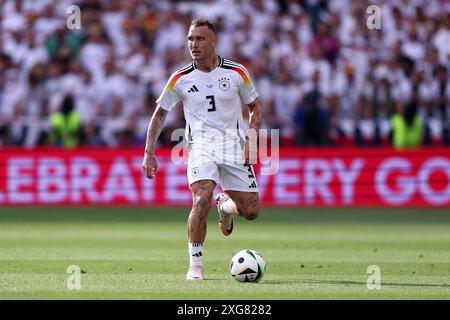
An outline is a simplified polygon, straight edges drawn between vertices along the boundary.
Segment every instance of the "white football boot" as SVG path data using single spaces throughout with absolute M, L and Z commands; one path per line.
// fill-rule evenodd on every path
M 203 267 L 201 266 L 192 266 L 194 267 L 189 267 L 188 272 L 186 276 L 186 280 L 195 281 L 199 281 L 204 279 L 203 276 Z
M 226 201 L 231 200 L 229 196 L 224 193 L 218 193 L 215 199 L 217 204 L 217 208 L 219 215 L 219 224 L 221 231 L 223 235 L 228 236 L 232 233 L 233 229 L 233 214 L 231 213 L 225 212 L 221 210 L 222 206 L 222 204 Z

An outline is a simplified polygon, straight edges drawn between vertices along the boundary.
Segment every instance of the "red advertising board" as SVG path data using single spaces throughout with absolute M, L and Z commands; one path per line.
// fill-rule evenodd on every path
M 450 207 L 450 149 L 441 148 L 401 151 L 381 148 L 367 149 L 304 149 L 291 148 L 280 150 L 279 160 L 271 159 L 254 166 L 257 177 L 262 205 L 273 206 L 422 206 Z M 191 195 L 187 185 L 186 164 L 172 161 L 171 150 L 160 150 L 157 154 L 159 169 L 155 179 L 149 181 L 141 172 L 142 149 L 119 150 L 103 149 L 64 150 L 44 149 L 0 149 L 0 206 L 8 205 L 89 204 L 170 205 L 191 205 Z M 270 165 L 276 174 L 264 174 Z

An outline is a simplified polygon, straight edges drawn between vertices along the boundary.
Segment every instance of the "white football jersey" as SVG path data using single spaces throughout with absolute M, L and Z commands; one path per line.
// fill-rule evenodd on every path
M 186 138 L 189 144 L 195 148 L 210 149 L 215 148 L 219 145 L 223 146 L 226 141 L 233 141 L 242 144 L 244 139 L 242 109 L 242 102 L 248 104 L 254 101 L 258 95 L 249 74 L 243 65 L 234 62 L 220 57 L 220 64 L 210 72 L 204 72 L 197 69 L 194 62 L 172 74 L 163 92 L 156 103 L 169 112 L 181 99 L 183 106 L 186 123 Z

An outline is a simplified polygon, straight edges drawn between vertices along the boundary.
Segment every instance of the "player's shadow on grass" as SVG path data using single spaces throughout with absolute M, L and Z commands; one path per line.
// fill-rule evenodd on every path
M 268 280 L 264 281 L 264 284 L 284 284 L 282 285 L 291 284 L 311 284 L 315 283 L 320 284 L 332 284 L 341 285 L 345 284 L 354 285 L 367 285 L 367 282 L 357 281 L 335 280 L 300 280 L 292 279 L 290 280 Z M 421 283 L 423 284 L 415 283 L 401 283 L 385 282 L 381 282 L 381 286 L 396 286 L 419 287 L 439 287 L 450 288 L 450 284 L 431 284 Z

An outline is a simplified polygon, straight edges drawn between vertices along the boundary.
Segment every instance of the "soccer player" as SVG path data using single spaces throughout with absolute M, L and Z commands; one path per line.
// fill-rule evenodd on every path
M 249 162 L 250 138 L 243 131 L 242 102 L 248 106 L 250 114 L 249 129 L 258 134 L 261 124 L 261 111 L 257 99 L 258 95 L 245 66 L 216 55 L 215 47 L 217 42 L 215 27 L 210 21 L 198 19 L 191 22 L 187 38 L 189 51 L 193 60 L 190 64 L 172 74 L 160 97 L 156 101 L 157 105 L 149 124 L 142 168 L 145 175 L 150 179 L 154 178 L 158 167 L 155 155 L 155 145 L 162 128 L 167 113 L 181 100 L 186 121 L 186 136 L 189 151 L 187 172 L 189 185 L 193 199 L 193 205 L 187 220 L 190 263 L 186 280 L 203 280 L 203 270 L 204 243 L 206 234 L 207 218 L 216 185 L 220 183 L 224 192 L 215 197 L 219 214 L 219 228 L 226 237 L 233 232 L 233 215 L 239 215 L 253 221 L 259 215 L 259 199 L 258 188 L 253 169 Z

